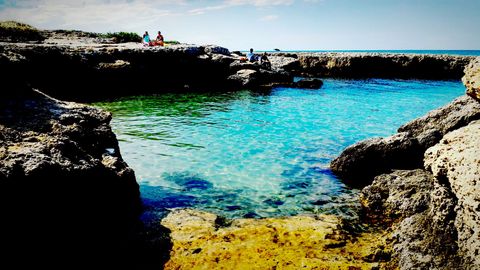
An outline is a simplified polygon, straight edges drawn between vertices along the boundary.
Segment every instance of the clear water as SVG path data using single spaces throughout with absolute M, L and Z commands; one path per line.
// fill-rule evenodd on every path
M 316 90 L 277 88 L 268 93 L 259 93 L 246 90 L 237 92 L 215 93 L 183 93 L 130 97 L 111 102 L 96 104 L 113 112 L 112 126 L 118 137 L 123 157 L 136 172 L 145 204 L 152 209 L 161 211 L 168 208 L 191 207 L 212 211 L 228 217 L 252 217 L 285 216 L 303 213 L 333 213 L 346 216 L 353 215 L 352 209 L 357 203 L 357 191 L 346 186 L 330 172 L 328 163 L 346 147 L 362 139 L 393 134 L 399 126 L 431 110 L 447 103 L 464 93 L 464 88 L 460 82 L 442 81 L 415 81 L 374 79 L 370 80 L 343 80 L 325 79 L 323 88 Z

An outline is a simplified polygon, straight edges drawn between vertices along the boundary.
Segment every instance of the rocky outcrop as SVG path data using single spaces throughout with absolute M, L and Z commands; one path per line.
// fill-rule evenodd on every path
M 465 85 L 467 89 L 467 95 L 469 95 L 474 98 L 478 100 L 480 100 L 480 57 L 478 57 L 467 66 L 465 70 L 465 74 L 462 80 Z
M 9 99 L 0 99 L 0 210 L 1 216 L 0 233 L 3 265 L 15 259 L 15 265 L 29 264 L 55 266 L 66 260 L 82 264 L 90 264 L 97 261 L 101 265 L 125 264 L 129 257 L 127 244 L 136 225 L 141 206 L 138 187 L 133 171 L 122 159 L 116 138 L 109 125 L 111 114 L 96 108 L 73 103 L 59 101 L 38 92 L 25 88 L 11 93 Z
M 478 256 L 480 249 L 480 198 L 479 194 L 480 186 L 480 143 L 478 135 L 480 134 L 480 121 L 474 121 L 466 126 L 446 134 L 440 142 L 429 149 L 425 152 L 424 169 L 419 169 L 408 171 L 397 171 L 375 177 L 373 183 L 362 190 L 361 199 L 367 219 L 377 224 L 389 225 L 393 224 L 391 241 L 393 242 L 394 256 L 398 261 L 401 269 L 419 268 L 424 269 L 477 269 L 480 265 L 480 261 Z
M 438 144 L 428 149 L 425 154 L 425 168 L 433 173 L 435 177 L 450 189 L 456 201 L 455 218 L 455 226 L 457 231 L 459 252 L 467 265 L 474 265 L 480 268 L 480 168 L 480 121 L 475 121 L 467 126 L 451 132 L 446 135 Z
M 332 170 L 360 186 L 365 186 L 360 195 L 365 221 L 381 226 L 392 233 L 388 240 L 393 246 L 392 260 L 398 262 L 399 269 L 476 269 L 480 267 L 479 253 L 480 249 L 480 199 L 479 195 L 480 185 L 480 140 L 480 103 L 472 97 L 465 95 L 445 106 L 400 127 L 397 134 L 386 138 L 378 138 L 362 141 L 348 148 L 331 164 Z M 464 81 L 469 92 L 477 82 L 474 75 L 465 75 Z M 476 65 L 475 61 L 466 71 L 471 72 Z M 373 182 L 369 184 L 370 179 L 376 175 Z
M 457 231 L 454 224 L 456 200 L 449 188 L 438 181 L 430 172 L 420 169 L 415 170 L 395 171 L 391 173 L 378 176 L 374 179 L 373 183 L 362 190 L 361 199 L 367 217 L 377 225 L 391 226 L 392 234 L 388 241 L 393 243 L 393 259 L 397 261 L 400 269 L 463 269 L 470 264 L 464 264 L 458 252 Z
M 129 95 L 157 93 L 174 90 L 195 89 L 196 91 L 218 89 L 235 89 L 247 86 L 253 88 L 280 83 L 289 85 L 294 78 L 279 67 L 268 69 L 255 63 L 242 62 L 237 56 L 231 54 L 227 48 L 211 45 L 202 46 L 182 44 L 163 47 L 145 47 L 138 43 L 107 44 L 93 43 L 92 38 L 77 36 L 73 39 L 69 38 L 67 43 L 58 37 L 41 44 L 11 43 L 0 43 L 0 70 L 12 88 L 24 83 L 41 90 L 48 94 L 64 100 L 86 101 Z M 241 70 L 257 70 L 253 79 L 245 79 L 244 72 L 236 73 Z
M 376 175 L 386 172 L 393 169 L 404 169 L 419 168 L 423 167 L 423 155 L 426 149 L 438 143 L 443 136 L 447 133 L 458 128 L 466 125 L 473 120 L 480 119 L 480 103 L 468 96 L 462 96 L 445 106 L 430 112 L 426 115 L 410 122 L 399 128 L 397 134 L 386 138 L 375 138 L 365 140 L 348 147 L 335 159 L 331 163 L 331 170 L 346 181 L 358 186 L 364 186 L 370 183 L 371 179 Z
M 366 232 L 358 236 L 352 237 L 344 228 L 339 217 L 326 215 L 312 216 L 298 216 L 285 218 L 245 219 L 226 220 L 214 214 L 187 209 L 178 209 L 173 211 L 161 221 L 162 225 L 170 229 L 173 246 L 170 256 L 170 260 L 165 264 L 165 269 L 274 269 L 297 269 L 301 268 L 316 269 L 373 269 L 387 266 L 390 255 L 390 249 L 386 248 L 385 235 L 374 232 Z
M 460 79 L 464 74 L 463 70 L 474 57 L 467 56 L 431 55 L 409 54 L 357 53 L 298 53 L 299 68 L 294 71 L 299 74 L 303 74 L 308 76 L 327 77 L 362 78 L 370 78 L 374 77 L 389 78 L 412 78 L 435 79 Z

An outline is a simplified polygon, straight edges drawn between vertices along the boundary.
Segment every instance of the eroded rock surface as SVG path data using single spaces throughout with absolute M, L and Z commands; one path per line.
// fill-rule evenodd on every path
M 469 125 L 449 133 L 436 145 L 426 151 L 425 156 L 425 168 L 432 172 L 434 176 L 450 188 L 457 201 L 455 212 L 456 213 L 455 224 L 457 231 L 459 248 L 463 258 L 467 264 L 480 267 L 480 161 L 480 121 L 474 121 Z
M 369 53 L 298 53 L 298 59 L 301 73 L 312 76 L 357 78 L 360 77 L 370 78 L 374 77 L 401 78 L 447 79 L 460 79 L 463 75 L 463 69 L 475 57 L 465 56 L 435 55 L 409 54 L 391 54 Z
M 125 254 L 131 231 L 136 224 L 141 207 L 138 188 L 133 170 L 122 160 L 116 138 L 109 125 L 111 114 L 96 108 L 78 104 L 59 101 L 32 90 L 24 90 L 23 94 L 16 91 L 15 97 L 0 100 L 0 206 L 1 218 L 0 231 L 3 256 L 2 263 L 7 263 L 10 259 L 24 257 L 28 260 L 19 260 L 15 265 L 29 264 L 35 261 L 35 265 L 59 265 L 61 261 L 78 261 L 87 264 L 97 260 L 99 264 L 113 265 L 124 262 L 129 258 Z
M 480 100 L 480 57 L 477 57 L 476 60 L 472 61 L 465 69 L 465 74 L 462 80 L 465 85 L 467 89 L 467 95 L 469 95 L 474 98 L 478 100 Z

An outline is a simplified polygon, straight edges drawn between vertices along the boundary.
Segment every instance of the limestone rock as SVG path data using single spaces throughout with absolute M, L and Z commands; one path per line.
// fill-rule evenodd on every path
M 465 74 L 462 79 L 462 80 L 464 84 L 467 88 L 467 95 L 468 95 L 480 101 L 480 57 L 478 57 L 470 63 L 465 69 Z
M 361 202 L 370 221 L 377 225 L 392 226 L 393 259 L 398 261 L 399 269 L 459 269 L 462 264 L 461 259 L 457 253 L 456 231 L 454 226 L 455 208 L 455 198 L 446 186 L 439 183 L 430 172 L 419 169 L 414 170 L 401 170 L 382 175 L 376 177 L 371 185 L 363 189 L 361 195 Z
M 230 55 L 230 51 L 226 48 L 214 45 L 206 45 L 204 49 L 205 53 L 210 54 L 217 54 L 226 55 Z
M 258 76 L 259 72 L 254 70 L 248 69 L 243 69 L 238 71 L 233 75 L 229 76 L 229 78 L 227 78 L 233 82 L 240 84 L 242 86 L 246 86 L 253 85 L 258 78 Z
M 460 79 L 463 75 L 463 68 L 474 58 L 467 56 L 432 55 L 412 54 L 392 54 L 370 53 L 298 53 L 298 59 L 301 73 L 316 77 L 369 78 L 375 77 L 406 78 L 452 79 Z
M 280 56 L 276 54 L 272 54 L 274 55 L 269 55 L 268 58 L 271 63 L 272 69 L 275 70 L 282 70 L 289 71 L 298 70 L 299 64 L 298 58 L 294 57 Z
M 466 125 L 472 121 L 480 118 L 480 103 L 467 95 L 463 95 L 450 103 L 438 109 L 431 111 L 425 115 L 410 122 L 402 126 L 398 130 L 398 132 L 407 132 L 416 138 L 425 150 L 435 144 L 447 133 Z
M 2 221 L 0 225 L 1 246 L 4 253 L 4 259 L 21 255 L 30 258 L 41 256 L 39 261 L 33 260 L 40 265 L 54 265 L 58 263 L 56 256 L 77 261 L 91 262 L 98 259 L 102 263 L 110 260 L 106 254 L 120 254 L 126 251 L 129 233 L 136 224 L 141 205 L 138 188 L 133 170 L 122 160 L 116 138 L 109 125 L 111 114 L 89 106 L 55 100 L 38 92 L 30 90 L 13 97 L 0 101 L 0 209 Z M 15 261 L 17 265 L 28 262 Z M 54 259 L 50 254 L 57 254 Z M 80 247 L 85 248 L 80 252 Z
M 430 200 L 430 192 L 433 188 L 433 176 L 429 173 L 420 169 L 415 170 L 401 170 L 395 171 L 389 174 L 383 174 L 376 177 L 371 184 L 363 189 L 360 196 L 360 200 L 365 210 L 367 216 L 372 220 L 377 222 L 379 221 L 389 223 L 420 213 L 428 209 Z
M 336 158 L 331 162 L 330 167 L 334 173 L 347 182 L 355 186 L 364 186 L 368 184 L 374 176 L 392 169 L 403 169 L 419 167 L 422 160 L 422 156 L 423 152 L 419 146 L 417 141 L 407 133 L 403 132 L 384 138 L 374 138 L 365 140 L 348 147 Z
M 480 258 L 478 255 L 480 252 L 480 146 L 480 121 L 474 121 L 469 125 L 449 133 L 436 145 L 428 149 L 425 153 L 425 167 L 433 172 L 434 176 L 439 180 L 447 182 L 458 201 L 457 203 L 455 225 L 457 229 L 459 247 L 462 254 L 467 263 L 480 266 Z

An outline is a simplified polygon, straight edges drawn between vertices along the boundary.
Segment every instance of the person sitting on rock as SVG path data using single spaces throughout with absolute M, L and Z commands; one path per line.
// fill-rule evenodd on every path
M 251 48 L 249 54 L 248 52 L 246 56 L 249 62 L 256 62 L 258 60 L 258 56 L 254 53 L 253 52 L 253 48 Z
M 267 54 L 265 51 L 262 56 L 260 58 L 260 65 L 264 68 L 270 70 L 271 68 L 271 63 L 267 56 Z
M 148 31 L 145 31 L 144 36 L 143 34 L 142 42 L 144 46 L 153 46 L 153 44 L 149 36 Z
M 164 38 L 162 34 L 161 35 L 161 31 L 158 31 L 158 34 L 155 41 L 155 45 L 162 46 L 164 46 Z

